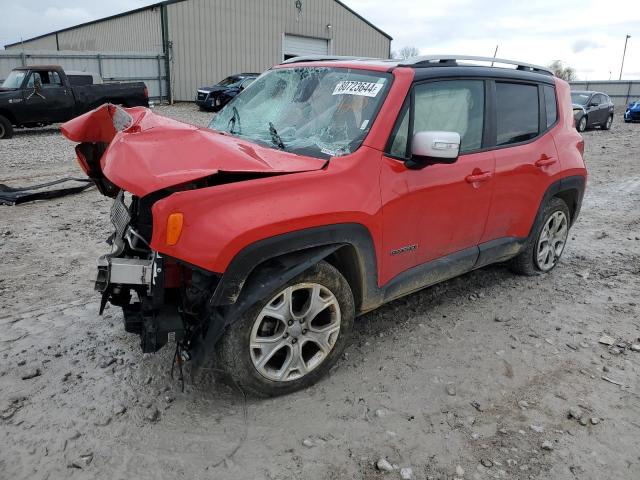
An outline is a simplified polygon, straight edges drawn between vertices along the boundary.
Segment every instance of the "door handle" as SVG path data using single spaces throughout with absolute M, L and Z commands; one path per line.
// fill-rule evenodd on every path
M 469 183 L 474 183 L 481 182 L 489 180 L 492 176 L 492 172 L 483 172 L 476 174 L 472 174 L 465 177 L 465 180 Z
M 557 162 L 556 158 L 548 156 L 544 154 L 535 162 L 535 166 L 540 167 L 544 167 L 552 165 L 556 163 Z

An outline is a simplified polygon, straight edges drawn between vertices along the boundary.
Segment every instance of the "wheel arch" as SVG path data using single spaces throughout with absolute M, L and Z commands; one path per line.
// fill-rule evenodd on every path
M 244 248 L 232 260 L 223 275 L 210 300 L 210 306 L 220 306 L 233 305 L 240 301 L 247 303 L 246 290 L 250 287 L 282 284 L 324 259 L 339 270 L 348 282 L 352 290 L 357 311 L 377 293 L 377 265 L 372 236 L 367 228 L 362 224 L 348 223 L 317 227 L 295 231 L 258 241 Z
M 550 185 L 546 191 L 540 204 L 539 209 L 531 229 L 533 229 L 540 215 L 542 215 L 545 206 L 551 198 L 556 197 L 564 201 L 568 206 L 570 214 L 570 225 L 573 225 L 579 214 L 586 185 L 586 179 L 584 176 L 576 175 L 559 179 Z
M 8 110 L 4 109 L 0 109 L 0 116 L 4 117 L 11 122 L 12 125 L 17 125 L 17 122 L 15 116 Z

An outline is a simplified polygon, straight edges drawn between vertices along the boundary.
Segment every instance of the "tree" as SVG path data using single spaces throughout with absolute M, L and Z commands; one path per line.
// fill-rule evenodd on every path
M 418 48 L 414 46 L 406 46 L 401 48 L 398 52 L 392 52 L 392 58 L 407 59 L 419 55 L 420 53 Z
M 571 67 L 566 65 L 560 60 L 555 60 L 548 65 L 548 66 L 553 72 L 555 76 L 566 81 L 571 81 L 576 80 L 577 76 L 575 70 Z

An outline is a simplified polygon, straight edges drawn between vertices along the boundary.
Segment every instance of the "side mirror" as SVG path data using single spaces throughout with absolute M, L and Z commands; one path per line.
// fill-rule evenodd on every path
M 421 169 L 432 164 L 450 164 L 456 162 L 459 155 L 460 143 L 461 142 L 459 133 L 455 132 L 437 131 L 422 131 L 414 134 L 411 146 L 412 157 L 404 163 L 410 169 Z

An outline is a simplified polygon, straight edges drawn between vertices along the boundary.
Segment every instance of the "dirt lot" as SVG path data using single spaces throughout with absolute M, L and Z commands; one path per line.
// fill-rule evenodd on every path
M 514 277 L 503 265 L 485 268 L 390 304 L 357 320 L 354 341 L 330 376 L 306 391 L 273 400 L 253 400 L 206 378 L 180 391 L 179 381 L 170 379 L 170 347 L 156 355 L 142 356 L 136 338 L 124 333 L 119 312 L 107 308 L 104 318 L 97 317 L 98 301 L 90 280 L 97 257 L 107 249 L 109 201 L 93 190 L 75 196 L 0 209 L 0 479 L 126 478 L 251 479 L 394 479 L 404 474 L 413 479 L 635 479 L 640 478 L 640 355 L 629 348 L 640 338 L 640 125 L 623 124 L 618 113 L 613 131 L 586 131 L 586 157 L 591 177 L 582 213 L 574 229 L 560 266 L 550 275 L 537 278 Z M 20 186 L 79 172 L 72 149 L 55 128 L 18 132 L 13 140 L 0 141 L 0 183 Z M 163 114 L 205 125 L 210 117 L 189 105 L 157 108 Z M 397 468 L 391 472 L 380 472 L 374 465 L 382 457 Z M 598 342 L 604 333 L 616 339 L 612 348 Z M 570 408 L 578 418 L 567 418 Z

